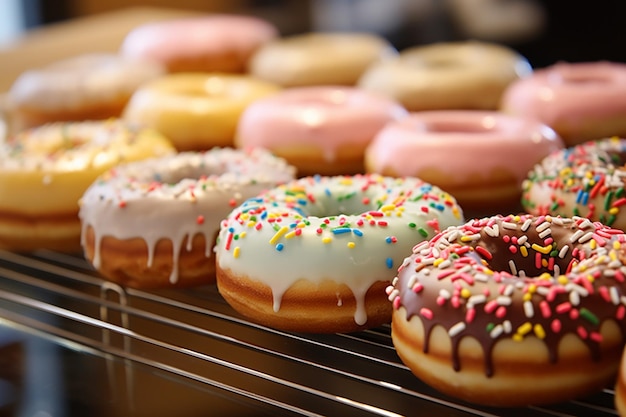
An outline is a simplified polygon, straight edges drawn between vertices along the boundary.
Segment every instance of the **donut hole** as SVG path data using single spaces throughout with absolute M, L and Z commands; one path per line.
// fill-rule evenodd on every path
M 460 120 L 454 121 L 450 120 L 442 121 L 431 120 L 431 121 L 426 122 L 426 130 L 435 133 L 465 133 L 469 134 L 476 133 L 483 133 L 491 129 L 486 124 Z

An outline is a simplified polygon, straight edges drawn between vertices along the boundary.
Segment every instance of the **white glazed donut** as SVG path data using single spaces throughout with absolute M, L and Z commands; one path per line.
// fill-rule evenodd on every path
M 282 160 L 261 149 L 242 151 L 224 148 L 215 148 L 205 153 L 190 152 L 123 165 L 113 169 L 96 180 L 82 196 L 79 215 L 82 225 L 82 244 L 87 258 L 102 275 L 125 286 L 145 288 L 195 285 L 214 281 L 213 243 L 222 219 L 235 207 L 246 199 L 293 178 L 294 170 Z
M 315 175 L 337 175 L 363 173 L 364 169 L 363 163 L 365 149 L 378 132 L 389 122 L 405 117 L 409 114 L 402 106 L 393 100 L 351 87 L 314 86 L 286 89 L 274 95 L 257 100 L 245 109 L 239 120 L 235 137 L 235 144 L 240 147 L 263 147 L 284 158 L 298 168 L 298 176 Z
M 398 57 L 372 66 L 363 74 L 357 85 L 362 88 L 394 98 L 411 111 L 454 109 L 483 110 L 494 110 L 498 108 L 503 91 L 512 82 L 531 73 L 532 69 L 527 60 L 516 52 L 506 47 L 495 44 L 473 41 L 445 42 L 409 48 L 402 51 Z
M 234 309 L 252 320 L 272 327 L 305 332 L 347 332 L 375 326 L 390 321 L 391 307 L 386 298 L 385 289 L 405 255 L 416 243 L 434 235 L 438 230 L 463 222 L 462 212 L 453 197 L 438 188 L 415 178 L 398 179 L 376 175 L 324 177 L 319 176 L 302 178 L 278 187 L 249 200 L 234 210 L 222 224 L 216 247 L 218 290 Z

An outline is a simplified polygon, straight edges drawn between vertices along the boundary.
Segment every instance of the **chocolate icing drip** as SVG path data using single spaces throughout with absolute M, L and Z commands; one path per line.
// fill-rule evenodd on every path
M 581 218 L 565 219 L 510 216 L 485 219 L 447 230 L 429 242 L 415 247 L 413 255 L 405 261 L 390 293 L 396 308 L 403 306 L 407 313 L 407 320 L 416 315 L 420 317 L 424 328 L 424 352 L 428 353 L 433 328 L 438 325 L 447 330 L 452 343 L 452 362 L 455 370 L 460 371 L 459 344 L 464 337 L 475 338 L 483 349 L 486 376 L 494 375 L 493 350 L 498 341 L 505 339 L 521 340 L 532 335 L 542 340 L 547 348 L 551 364 L 558 361 L 558 345 L 565 334 L 576 334 L 588 348 L 594 360 L 601 360 L 601 325 L 608 320 L 614 320 L 625 335 L 626 291 L 626 268 L 622 262 L 626 257 L 626 236 L 620 231 Z M 515 269 L 526 273 L 525 278 L 513 274 L 510 261 Z

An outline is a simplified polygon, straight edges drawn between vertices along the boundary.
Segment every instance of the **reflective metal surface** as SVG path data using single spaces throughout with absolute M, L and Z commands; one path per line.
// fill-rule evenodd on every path
M 442 395 L 414 377 L 399 360 L 391 342 L 389 325 L 355 334 L 305 335 L 277 331 L 253 324 L 237 315 L 222 299 L 214 286 L 192 289 L 148 292 L 122 288 L 101 280 L 81 257 L 48 252 L 24 255 L 0 251 L 0 416 L 204 416 L 208 415 L 231 416 L 330 416 L 351 415 L 390 416 L 595 416 L 616 415 L 611 388 L 586 399 L 552 406 L 515 409 L 495 409 L 463 403 Z

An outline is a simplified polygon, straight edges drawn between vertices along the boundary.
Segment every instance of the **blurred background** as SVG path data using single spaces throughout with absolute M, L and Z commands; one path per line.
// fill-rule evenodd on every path
M 92 16 L 134 6 L 165 7 L 200 12 L 223 12 L 252 14 L 266 18 L 278 26 L 284 35 L 315 30 L 357 30 L 377 32 L 390 40 L 398 49 L 430 42 L 472 38 L 503 43 L 513 47 L 526 56 L 534 67 L 546 66 L 557 61 L 587 61 L 603 59 L 626 62 L 626 37 L 623 23 L 626 16 L 626 2 L 622 0 L 602 0 L 594 2 L 577 2 L 557 0 L 288 0 L 178 0 L 174 3 L 168 0 L 1 0 L 0 5 L 0 50 L 7 48 L 26 31 L 76 18 Z

